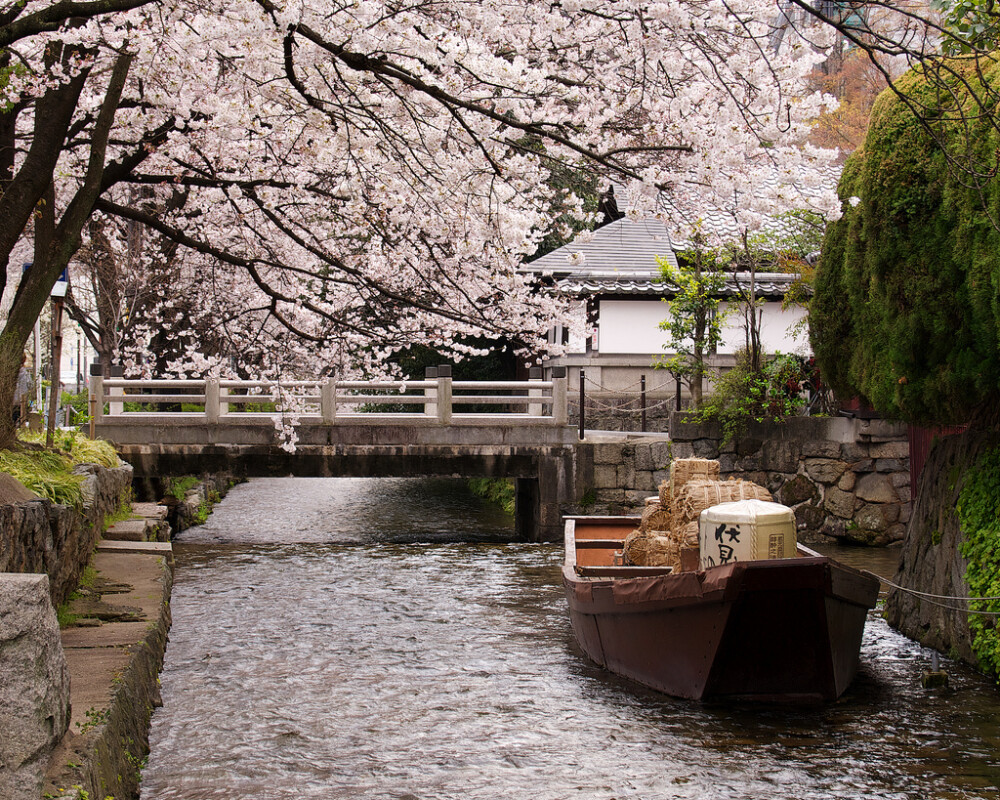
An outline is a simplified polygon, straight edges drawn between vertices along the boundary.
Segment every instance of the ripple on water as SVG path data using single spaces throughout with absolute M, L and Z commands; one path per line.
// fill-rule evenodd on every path
M 233 490 L 204 527 L 184 533 L 177 546 L 177 577 L 172 604 L 174 619 L 162 681 L 164 706 L 153 715 L 152 751 L 143 784 L 143 800 L 331 798 L 636 798 L 906 799 L 995 797 L 999 780 L 1000 704 L 993 689 L 957 665 L 949 665 L 954 689 L 943 695 L 924 694 L 917 682 L 930 654 L 872 616 L 866 629 L 860 678 L 840 702 L 817 710 L 701 705 L 662 696 L 608 674 L 585 660 L 572 639 L 560 587 L 558 546 L 510 543 L 509 522 L 454 483 L 401 480 L 285 480 L 254 481 Z

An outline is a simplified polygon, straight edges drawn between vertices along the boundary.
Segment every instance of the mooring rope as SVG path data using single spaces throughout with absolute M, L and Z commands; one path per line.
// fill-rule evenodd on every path
M 954 611 L 993 617 L 1000 617 L 1000 611 L 983 611 L 959 607 L 936 601 L 944 600 L 974 602 L 1000 601 L 1000 596 L 984 597 L 940 595 L 920 591 L 901 586 L 868 570 L 861 569 L 861 572 L 877 578 L 883 583 L 895 589 L 918 597 L 932 605 Z

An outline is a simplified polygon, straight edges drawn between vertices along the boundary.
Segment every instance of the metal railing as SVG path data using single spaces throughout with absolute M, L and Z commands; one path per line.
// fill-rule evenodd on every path
M 378 422 L 434 421 L 445 425 L 457 422 L 549 424 L 559 426 L 567 424 L 567 382 L 564 371 L 555 371 L 549 382 L 535 376 L 526 381 L 453 381 L 449 367 L 429 368 L 425 380 L 375 381 L 346 381 L 333 378 L 273 382 L 217 379 L 185 380 L 106 378 L 91 376 L 89 402 L 90 418 L 98 423 L 107 418 L 148 418 L 155 421 L 200 419 L 211 424 L 243 423 L 249 420 L 291 416 L 311 423 L 334 425 L 343 422 Z

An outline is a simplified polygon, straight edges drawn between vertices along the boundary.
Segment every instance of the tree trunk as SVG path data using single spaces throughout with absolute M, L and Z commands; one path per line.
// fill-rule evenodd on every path
M 11 413 L 14 393 L 24 347 L 57 279 L 79 247 L 82 228 L 91 215 L 102 187 L 108 136 L 133 57 L 126 54 L 117 59 L 93 132 L 87 172 L 82 186 L 78 189 L 52 234 L 51 245 L 40 262 L 24 272 L 0 338 L 0 409 L 6 409 L 4 423 L 0 427 L 0 448 L 13 444 L 15 432 Z M 52 176 L 65 133 L 82 88 L 82 78 L 74 96 L 59 105 L 59 111 L 66 111 L 63 127 L 45 177 L 36 171 L 48 163 L 39 156 L 29 184 L 20 185 L 16 198 L 10 198 L 27 166 L 22 167 L 7 193 L 0 197 L 0 218 L 6 221 L 0 228 L 0 254 L 5 265 L 12 249 L 22 235 L 28 217 L 46 191 L 52 187 Z M 24 204 L 28 186 L 33 193 L 43 176 L 45 181 L 39 186 L 24 221 L 16 231 L 2 212 L 8 206 L 18 208 L 18 202 Z M 39 141 L 51 139 L 50 119 L 42 115 L 42 109 L 48 94 L 39 101 L 36 113 L 35 140 L 25 162 L 30 161 Z M 67 84 L 62 84 L 54 93 L 64 92 Z

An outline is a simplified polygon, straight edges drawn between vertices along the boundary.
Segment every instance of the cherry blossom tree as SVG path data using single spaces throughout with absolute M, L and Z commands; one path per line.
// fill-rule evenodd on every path
M 179 279 L 145 323 L 151 331 L 196 309 L 201 321 L 224 337 L 270 344 L 221 357 L 186 342 L 171 369 L 188 373 L 252 369 L 264 374 L 382 368 L 388 354 L 416 342 L 444 348 L 477 336 L 509 336 L 538 351 L 561 305 L 533 288 L 516 268 L 550 229 L 551 210 L 587 221 L 582 199 L 548 178 L 554 170 L 577 170 L 628 185 L 635 215 L 652 212 L 660 195 L 685 210 L 742 197 L 733 214 L 749 230 L 775 209 L 809 206 L 833 219 L 841 212 L 834 193 L 799 192 L 814 167 L 832 154 L 806 144 L 811 119 L 831 103 L 804 80 L 822 55 L 804 40 L 770 50 L 776 4 L 771 0 L 562 1 L 513 3 L 496 0 L 327 0 L 295 4 L 261 0 L 79 0 L 0 3 L 0 92 L 0 255 L 6 263 L 30 241 L 35 258 L 18 285 L 0 339 L 0 407 L 9 403 L 21 350 L 58 274 L 85 245 L 80 264 L 112 220 L 139 225 L 174 247 Z M 182 285 L 194 302 L 169 304 Z M 132 262 L 151 270 L 152 255 Z

